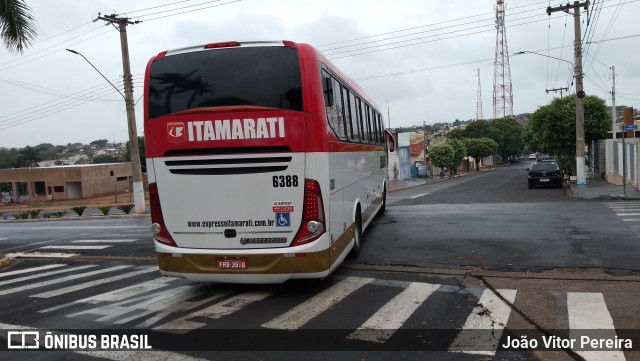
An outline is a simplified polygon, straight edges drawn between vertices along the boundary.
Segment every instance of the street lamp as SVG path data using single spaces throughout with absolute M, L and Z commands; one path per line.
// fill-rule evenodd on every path
M 532 54 L 533 54 L 550 58 L 566 62 L 570 64 L 575 71 L 575 65 L 571 62 L 567 60 L 560 58 L 547 55 L 536 52 L 528 51 L 521 51 L 519 52 L 514 53 L 514 57 L 515 55 Z
M 583 89 L 581 56 L 576 56 L 576 61 L 577 65 L 569 61 L 559 58 L 535 52 L 527 51 L 523 51 L 513 54 L 515 55 L 528 54 L 533 54 L 563 61 L 572 65 L 576 78 L 576 179 L 578 186 L 582 186 L 586 185 L 585 165 L 585 143 L 584 120 L 584 104 L 583 100 L 585 93 Z
M 134 105 L 131 86 L 130 82 L 131 78 L 124 77 L 125 87 L 127 87 L 124 94 L 101 73 L 85 56 L 78 52 L 70 49 L 65 49 L 74 54 L 79 55 L 101 75 L 124 99 L 125 101 L 127 115 L 129 136 L 132 171 L 133 194 L 134 198 L 135 212 L 140 214 L 145 212 L 145 201 L 144 190 L 142 180 L 141 164 L 139 154 L 139 148 L 137 135 Z

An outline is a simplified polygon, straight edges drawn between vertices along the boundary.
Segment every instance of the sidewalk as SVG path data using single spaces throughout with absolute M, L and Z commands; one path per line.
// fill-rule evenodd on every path
M 423 179 L 402 180 L 398 180 L 390 179 L 388 183 L 388 187 L 389 193 L 399 190 L 409 188 L 415 187 L 435 182 L 445 180 L 450 178 L 448 175 L 443 178 L 437 177 L 430 177 Z
M 590 178 L 588 177 L 586 181 L 587 184 L 583 186 L 579 186 L 573 182 L 570 183 L 571 196 L 579 198 L 598 199 L 640 199 L 640 192 L 631 185 L 626 185 L 626 196 L 622 185 L 617 185 L 610 183 L 604 179 L 597 177 Z

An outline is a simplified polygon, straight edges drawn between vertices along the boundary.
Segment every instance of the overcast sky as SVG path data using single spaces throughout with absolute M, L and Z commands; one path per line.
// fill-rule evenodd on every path
M 483 115 L 487 120 L 493 117 L 493 66 L 496 40 L 495 17 L 495 0 L 362 0 L 220 0 L 144 0 L 117 1 L 113 0 L 27 0 L 36 20 L 38 36 L 35 44 L 19 57 L 0 47 L 0 147 L 21 147 L 43 143 L 62 144 L 106 139 L 124 142 L 128 139 L 125 108 L 123 98 L 81 57 L 65 51 L 67 47 L 80 52 L 121 89 L 122 66 L 119 33 L 102 21 L 92 22 L 98 14 L 123 14 L 141 22 L 127 28 L 136 101 L 142 96 L 144 70 L 149 58 L 164 50 L 227 40 L 289 40 L 308 43 L 317 47 L 348 75 L 356 80 L 374 98 L 385 115 L 389 112 L 392 127 L 418 125 L 476 118 L 478 84 L 477 69 L 480 69 Z M 513 112 L 517 114 L 534 111 L 560 94 L 544 90 L 567 87 L 573 92 L 573 16 L 559 11 L 547 17 L 546 6 L 558 6 L 562 1 L 506 0 L 506 25 L 513 90 Z M 611 104 L 611 65 L 616 69 L 616 104 L 640 108 L 640 26 L 636 17 L 640 12 L 640 0 L 591 0 L 589 17 L 583 10 L 583 34 L 589 18 L 585 59 L 585 92 L 599 96 Z M 143 135 L 142 100 L 136 104 L 138 134 Z M 535 51 L 564 61 L 534 54 L 512 55 L 520 51 Z

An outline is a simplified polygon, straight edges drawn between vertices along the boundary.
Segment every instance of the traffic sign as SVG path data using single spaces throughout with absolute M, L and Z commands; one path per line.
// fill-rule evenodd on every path
M 634 131 L 638 129 L 637 125 L 623 125 L 623 130 L 626 131 L 634 130 Z

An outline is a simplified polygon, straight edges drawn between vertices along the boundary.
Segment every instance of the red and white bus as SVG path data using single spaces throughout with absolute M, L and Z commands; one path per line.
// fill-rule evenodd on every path
M 349 253 L 357 257 L 364 231 L 375 216 L 385 210 L 388 177 L 385 147 L 393 144 L 383 127 L 383 119 L 373 100 L 311 45 L 286 41 L 273 42 L 223 42 L 162 52 L 149 61 L 145 76 L 145 140 L 152 223 L 159 268 L 163 274 L 207 282 L 254 283 L 280 283 L 292 278 L 322 278 L 334 271 Z

